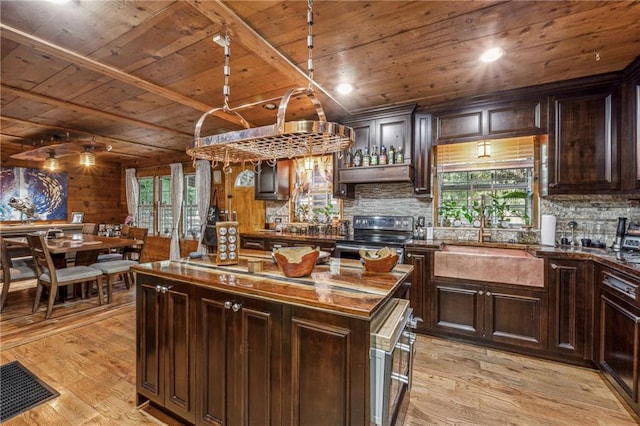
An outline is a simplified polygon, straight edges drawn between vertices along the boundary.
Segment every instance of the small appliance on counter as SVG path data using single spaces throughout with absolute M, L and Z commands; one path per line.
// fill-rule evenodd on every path
M 622 243 L 621 248 L 625 250 L 640 250 L 640 222 L 630 221 L 628 226 L 626 230 L 623 234 Z M 616 243 L 618 240 L 618 229 L 616 235 Z M 619 218 L 619 220 L 625 218 Z

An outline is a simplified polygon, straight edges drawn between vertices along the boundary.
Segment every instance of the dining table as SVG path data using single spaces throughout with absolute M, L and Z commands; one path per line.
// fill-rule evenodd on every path
M 134 239 L 117 237 L 109 237 L 77 233 L 79 234 L 66 234 L 61 238 L 56 238 L 46 239 L 47 248 L 52 255 L 56 267 L 66 267 L 66 259 L 68 254 L 76 253 L 76 265 L 89 265 L 96 262 L 98 254 L 111 249 L 143 244 L 143 241 Z M 27 237 L 10 237 L 4 239 L 5 243 L 11 247 L 29 247 Z M 83 253 L 79 257 L 78 253 Z

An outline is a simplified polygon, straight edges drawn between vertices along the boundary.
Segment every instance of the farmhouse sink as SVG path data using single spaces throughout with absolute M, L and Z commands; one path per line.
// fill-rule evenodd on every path
M 544 287 L 544 259 L 537 258 L 523 249 L 469 246 L 445 245 L 441 250 L 434 253 L 434 276 L 459 279 L 540 287 Z

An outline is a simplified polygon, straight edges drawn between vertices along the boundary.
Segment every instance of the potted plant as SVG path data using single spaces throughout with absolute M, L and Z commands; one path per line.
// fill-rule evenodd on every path
M 458 206 L 457 202 L 453 200 L 446 200 L 448 201 L 443 201 L 443 203 L 439 210 L 440 214 L 441 222 L 442 226 L 460 226 L 461 222 L 462 210 L 460 206 Z
M 461 211 L 462 209 L 462 214 L 469 224 L 475 227 L 480 227 L 480 221 L 479 219 L 481 215 L 481 209 L 479 200 L 474 200 L 470 208 L 466 205 L 462 206 Z

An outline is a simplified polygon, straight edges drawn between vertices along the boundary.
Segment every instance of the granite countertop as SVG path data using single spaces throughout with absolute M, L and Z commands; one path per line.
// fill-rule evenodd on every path
M 437 250 L 441 250 L 444 245 L 456 245 L 514 249 L 526 250 L 535 257 L 545 257 L 562 258 L 580 260 L 590 260 L 601 264 L 635 276 L 640 278 L 640 263 L 633 263 L 628 260 L 640 259 L 640 254 L 633 255 L 629 253 L 616 253 L 609 248 L 603 249 L 563 246 L 555 246 L 555 247 L 531 244 L 523 244 L 495 242 L 462 241 L 454 240 L 413 240 L 406 245 L 410 248 L 421 248 Z
M 319 234 L 297 233 L 266 230 L 257 230 L 255 231 L 245 232 L 241 233 L 241 237 L 255 237 L 265 239 L 281 240 L 285 239 L 303 241 L 312 241 L 335 242 L 348 239 L 348 237 L 335 234 L 325 234 L 323 233 Z
M 242 251 L 239 263 L 235 265 L 215 265 L 215 258 L 190 259 L 168 260 L 137 265 L 131 268 L 136 272 L 179 281 L 226 292 L 331 312 L 336 314 L 370 320 L 384 303 L 406 279 L 410 278 L 413 269 L 411 265 L 398 264 L 390 273 L 371 273 L 364 270 L 360 262 L 352 260 L 331 258 L 327 264 L 316 265 L 310 277 L 290 278 L 284 276 L 267 253 L 256 251 Z M 263 271 L 254 273 L 248 272 L 248 260 L 263 260 Z

